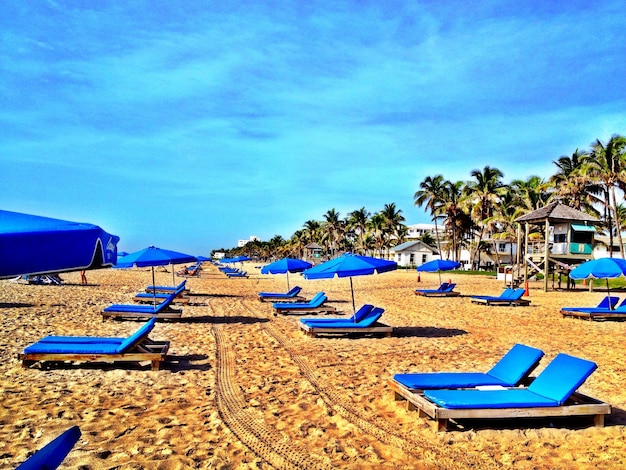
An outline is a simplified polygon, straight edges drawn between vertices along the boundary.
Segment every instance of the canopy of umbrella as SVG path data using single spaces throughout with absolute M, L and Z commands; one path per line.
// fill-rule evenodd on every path
M 347 253 L 343 255 L 308 269 L 303 272 L 304 279 L 327 279 L 335 277 L 349 277 L 351 290 L 353 311 L 356 312 L 354 296 L 354 291 L 352 281 L 352 277 L 356 276 L 371 275 L 377 273 L 383 273 L 397 269 L 397 262 L 385 260 L 371 257 Z
M 600 259 L 591 260 L 583 263 L 570 272 L 570 278 L 577 280 L 586 279 L 606 279 L 607 290 L 610 294 L 609 282 L 608 280 L 612 278 L 617 278 L 621 276 L 626 276 L 626 260 L 619 258 L 598 258 Z
M 0 279 L 27 274 L 40 274 L 93 269 L 112 266 L 117 261 L 117 244 L 120 238 L 110 234 L 94 224 L 75 222 L 0 210 Z
M 196 257 L 192 255 L 159 248 L 152 246 L 146 248 L 129 254 L 123 257 L 119 258 L 116 267 L 120 268 L 141 267 L 152 267 L 152 285 L 155 285 L 154 267 L 159 266 L 172 265 L 172 285 L 175 285 L 175 281 L 173 265 L 192 262 L 196 262 Z
M 455 269 L 461 266 L 459 262 L 448 260 L 435 259 L 423 264 L 417 268 L 417 272 L 437 272 L 439 276 L 439 281 L 441 284 L 441 271 L 446 271 Z
M 291 258 L 284 258 L 264 266 L 261 270 L 261 274 L 287 274 L 287 289 L 289 289 L 289 273 L 301 272 L 312 267 L 312 264 L 308 262 Z

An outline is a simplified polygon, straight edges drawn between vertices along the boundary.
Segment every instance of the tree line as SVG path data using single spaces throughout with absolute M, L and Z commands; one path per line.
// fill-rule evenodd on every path
M 503 182 L 503 172 L 497 168 L 489 166 L 471 171 L 469 180 L 452 182 L 440 174 L 425 177 L 414 195 L 414 205 L 423 208 L 431 216 L 435 226 L 435 237 L 428 233 L 422 237 L 422 241 L 437 248 L 440 253 L 446 252 L 448 258 L 458 261 L 461 249 L 469 249 L 471 259 L 475 260 L 482 250 L 490 249 L 486 240 L 516 241 L 517 225 L 515 221 L 518 217 L 556 201 L 592 215 L 600 220 L 599 228 L 610 237 L 609 250 L 612 256 L 613 242 L 617 238 L 620 254 L 624 257 L 622 230 L 626 228 L 626 207 L 623 203 L 626 189 L 626 136 L 614 135 L 605 143 L 598 139 L 586 150 L 577 149 L 570 155 L 561 156 L 553 162 L 556 172 L 547 179 L 537 176 L 529 176 L 526 180 L 516 179 L 507 184 Z M 402 211 L 392 202 L 371 214 L 364 206 L 343 216 L 333 208 L 327 211 L 320 220 L 309 220 L 287 240 L 278 234 L 268 241 L 252 241 L 239 248 L 216 250 L 225 252 L 230 256 L 242 254 L 263 259 L 289 257 L 303 258 L 307 244 L 314 243 L 320 245 L 329 257 L 348 251 L 382 257 L 388 256 L 390 248 L 404 242 L 408 231 Z

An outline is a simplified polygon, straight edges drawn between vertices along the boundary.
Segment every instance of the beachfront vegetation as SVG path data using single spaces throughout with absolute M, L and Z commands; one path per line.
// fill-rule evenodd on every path
M 626 207 L 623 203 L 626 189 L 626 137 L 614 134 L 607 142 L 595 141 L 588 151 L 575 150 L 570 156 L 562 156 L 555 160 L 556 173 L 546 178 L 534 175 L 525 180 L 516 179 L 507 184 L 503 182 L 504 173 L 497 168 L 489 166 L 472 170 L 468 181 L 449 182 L 442 174 L 425 177 L 414 194 L 414 205 L 423 208 L 431 216 L 435 226 L 435 236 L 426 233 L 421 240 L 435 247 L 441 252 L 444 244 L 451 259 L 458 260 L 462 248 L 469 249 L 472 261 L 478 259 L 480 252 L 491 248 L 486 240 L 514 241 L 516 236 L 516 219 L 551 202 L 558 201 L 599 218 L 600 228 L 610 237 L 609 250 L 612 250 L 614 236 L 624 258 L 622 230 L 626 229 Z M 320 220 L 309 220 L 287 240 L 278 235 L 266 242 L 253 241 L 240 248 L 225 250 L 229 256 L 241 254 L 264 259 L 288 256 L 302 258 L 307 254 L 307 245 L 319 246 L 324 256 L 332 257 L 339 253 L 348 251 L 382 257 L 388 256 L 390 248 L 405 241 L 407 230 L 403 213 L 394 202 L 371 214 L 364 206 L 343 216 L 334 208 L 327 211 Z

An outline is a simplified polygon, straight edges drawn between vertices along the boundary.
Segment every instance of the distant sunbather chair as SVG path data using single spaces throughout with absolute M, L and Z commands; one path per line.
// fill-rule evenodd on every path
M 116 362 L 120 361 L 133 362 L 151 361 L 153 370 L 158 370 L 161 362 L 165 359 L 170 343 L 169 341 L 153 341 L 147 337 L 154 327 L 156 319 L 152 318 L 132 335 L 126 338 L 95 337 L 57 336 L 48 336 L 25 348 L 23 353 L 19 354 L 18 358 L 22 361 L 24 367 L 28 367 L 36 362 L 57 361 L 102 362 Z
M 426 390 L 423 394 L 415 393 L 403 398 L 407 398 L 411 406 L 418 409 L 435 420 L 438 430 L 447 430 L 448 420 L 538 417 L 593 416 L 595 426 L 603 426 L 605 415 L 610 413 L 610 405 L 575 392 L 597 367 L 595 363 L 561 353 L 547 366 L 527 388 L 508 388 L 497 386 L 479 387 L 475 389 L 437 390 Z
M 102 310 L 103 319 L 110 318 L 132 318 L 139 319 L 162 318 L 173 319 L 182 317 L 182 309 L 174 309 L 170 306 L 178 294 L 172 291 L 161 303 L 154 305 L 122 304 L 113 304 Z
M 396 394 L 396 398 L 406 395 L 407 390 L 411 392 L 432 389 L 467 388 L 479 386 L 496 385 L 513 387 L 521 384 L 527 379 L 532 371 L 536 368 L 544 354 L 541 350 L 521 344 L 515 344 L 487 373 L 473 372 L 447 372 L 413 373 L 399 373 L 394 375 L 389 384 Z
M 183 289 L 183 291 L 187 290 L 186 285 L 187 280 L 186 279 L 180 282 L 178 286 L 157 286 L 151 285 L 146 287 L 146 292 L 151 293 L 155 292 L 160 293 L 166 293 L 168 294 L 178 290 Z
M 260 292 L 258 295 L 260 301 L 270 301 L 291 302 L 300 301 L 304 300 L 304 297 L 298 295 L 302 288 L 298 286 L 295 286 L 286 293 Z
M 565 307 L 561 309 L 562 317 L 568 317 L 592 320 L 596 319 L 600 320 L 615 319 L 622 319 L 626 318 L 626 298 L 617 306 L 618 297 L 610 296 L 610 304 L 609 301 L 609 296 L 607 296 L 599 303 L 597 307 Z
M 503 305 L 513 306 L 530 305 L 530 300 L 521 298 L 525 294 L 525 289 L 521 288 L 516 289 L 506 289 L 498 296 L 472 296 L 470 300 L 474 303 L 479 303 L 496 306 Z
M 81 432 L 78 426 L 73 426 L 67 430 L 29 457 L 26 461 L 19 465 L 15 470 L 54 470 L 61 464 L 81 436 Z
M 388 337 L 392 334 L 393 328 L 378 322 L 384 311 L 384 309 L 370 305 L 363 305 L 352 317 L 347 319 L 339 318 L 309 319 L 304 319 L 300 320 L 300 327 L 306 334 L 314 337 L 323 334 L 330 334 L 334 335 L 341 334 L 383 334 Z
M 453 290 L 456 285 L 455 283 L 447 283 L 445 282 L 440 285 L 438 289 L 416 289 L 414 294 L 429 297 L 446 297 L 457 296 L 461 293 L 453 291 Z
M 324 292 L 318 292 L 309 302 L 295 302 L 291 303 L 287 302 L 277 302 L 273 303 L 273 307 L 275 310 L 275 316 L 279 313 L 283 314 L 292 313 L 296 313 L 300 314 L 305 313 L 332 313 L 336 311 L 335 307 L 324 305 L 327 299 L 327 297 Z
M 231 272 L 227 272 L 225 273 L 228 278 L 240 278 L 242 277 L 247 278 L 249 277 L 246 271 L 239 271 Z
M 136 294 L 134 298 L 135 302 L 142 303 L 160 303 L 167 299 L 173 294 L 175 295 L 171 303 L 189 304 L 189 297 L 185 297 L 183 294 L 185 293 L 185 285 L 181 283 L 176 290 L 168 293 L 160 292 L 143 292 Z

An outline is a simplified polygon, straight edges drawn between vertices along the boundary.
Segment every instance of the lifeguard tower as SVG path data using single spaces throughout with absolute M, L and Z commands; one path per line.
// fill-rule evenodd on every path
M 590 215 L 560 203 L 555 202 L 520 217 L 515 220 L 518 224 L 518 247 L 521 246 L 521 230 L 524 226 L 524 251 L 518 249 L 518 257 L 513 278 L 518 284 L 523 280 L 525 284 L 531 276 L 538 273 L 544 274 L 544 291 L 548 290 L 549 275 L 553 274 L 553 283 L 555 273 L 568 273 L 576 266 L 593 258 L 593 250 L 594 236 L 596 232 L 595 225 L 601 223 L 598 219 Z M 530 240 L 530 230 L 531 226 L 539 227 L 537 239 Z M 524 260 L 519 259 L 523 252 Z

